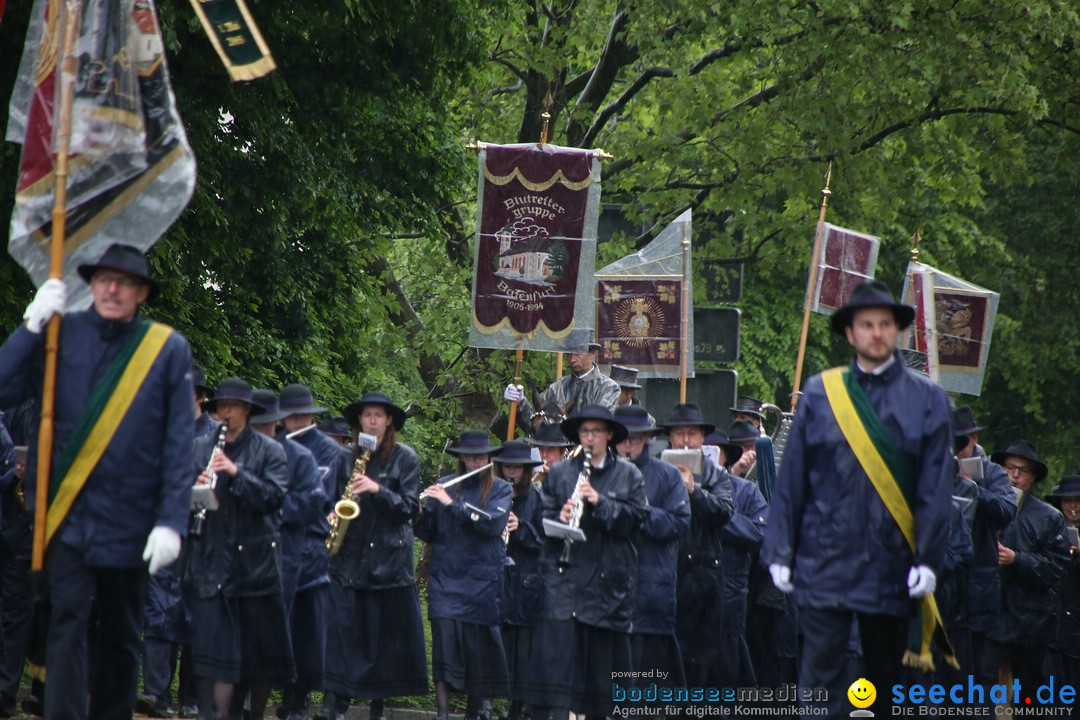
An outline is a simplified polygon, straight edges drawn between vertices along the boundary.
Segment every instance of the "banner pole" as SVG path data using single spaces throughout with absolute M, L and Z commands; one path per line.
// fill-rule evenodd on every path
M 564 353 L 559 351 L 556 355 L 556 380 L 562 379 L 564 372 Z
M 50 279 L 62 279 L 66 225 L 66 185 L 68 170 L 75 74 L 74 46 L 81 12 L 80 0 L 69 0 L 66 4 L 62 64 L 60 74 L 61 87 L 60 98 L 52 232 L 50 248 Z M 44 562 L 46 521 L 53 441 L 56 372 L 59 346 L 60 316 L 54 314 L 47 324 L 46 334 L 44 380 L 39 430 L 32 557 L 31 571 L 41 571 Z
M 831 194 L 829 187 L 831 176 L 832 164 L 830 160 L 825 180 L 825 186 L 822 191 L 823 198 L 821 205 L 812 256 L 810 274 L 808 280 L 804 307 L 804 311 L 794 379 L 794 384 L 791 399 L 791 413 L 795 412 L 799 396 L 808 332 L 809 321 L 813 299 L 817 291 L 818 271 L 818 258 L 823 240 L 824 226 L 828 199 Z
M 524 347 L 523 341 L 519 340 L 515 353 L 514 386 L 521 385 L 521 371 L 523 360 Z M 518 405 L 517 401 L 513 401 L 510 405 L 507 435 L 507 441 L 512 441 L 515 436 Z
M 683 223 L 682 230 L 683 277 L 681 292 L 681 307 L 680 334 L 681 347 L 680 370 L 680 404 L 685 403 L 687 394 L 689 306 L 691 301 L 689 289 L 690 269 L 690 248 L 691 242 L 689 234 L 689 223 Z

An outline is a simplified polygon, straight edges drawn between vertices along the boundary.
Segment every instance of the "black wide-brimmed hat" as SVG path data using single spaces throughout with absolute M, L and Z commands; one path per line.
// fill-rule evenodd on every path
M 597 405 L 586 405 L 560 424 L 560 428 L 567 439 L 580 443 L 579 430 L 581 424 L 588 420 L 597 420 L 606 422 L 612 433 L 610 445 L 613 446 L 625 440 L 628 435 L 627 427 L 617 420 L 607 408 Z
M 147 259 L 144 253 L 138 249 L 129 245 L 114 243 L 107 249 L 96 263 L 79 265 L 77 269 L 78 273 L 83 280 L 90 283 L 94 273 L 101 269 L 107 269 L 121 271 L 137 277 L 146 282 L 149 287 L 148 301 L 153 299 L 158 295 L 159 287 L 149 274 Z
M 307 386 L 300 384 L 291 384 L 282 389 L 279 404 L 280 410 L 286 413 L 286 416 L 297 414 L 318 414 L 325 412 L 327 408 L 314 405 L 312 392 Z
M 406 421 L 407 416 L 404 410 L 391 402 L 385 394 L 377 392 L 367 393 L 358 401 L 351 404 L 345 408 L 343 415 L 351 427 L 360 427 L 359 419 L 364 406 L 370 404 L 376 404 L 384 406 L 392 419 L 395 430 L 401 430 Z
M 721 447 L 724 451 L 725 455 L 725 467 L 729 467 L 739 460 L 744 452 L 742 447 L 730 439 L 728 435 L 721 431 L 717 431 L 706 435 L 703 445 L 712 445 Z
M 319 425 L 317 429 L 324 434 L 333 437 L 338 437 L 351 438 L 352 435 L 348 423 L 343 417 L 333 416 L 325 418 Z
M 614 418 L 625 426 L 629 433 L 656 433 L 661 431 L 643 405 L 629 404 L 616 407 L 614 414 Z
M 533 448 L 529 444 L 522 440 L 514 440 L 504 443 L 501 447 L 496 458 L 498 463 L 534 467 L 543 464 L 542 461 L 533 457 Z
M 677 427 L 690 426 L 697 426 L 701 428 L 704 434 L 708 435 L 716 429 L 715 425 L 705 421 L 700 409 L 696 403 L 683 403 L 675 406 L 667 422 L 662 425 L 669 431 Z
M 603 348 L 600 344 L 594 341 L 591 331 L 573 331 L 565 347 L 564 352 L 576 354 L 582 354 L 594 351 L 599 351 Z
M 612 365 L 610 371 L 610 378 L 618 384 L 620 388 L 629 389 L 642 389 L 641 385 L 637 383 L 638 369 L 634 368 L 617 365 Z
M 1061 483 L 1046 497 L 1055 499 L 1066 498 L 1080 498 L 1080 475 L 1067 475 L 1063 477 Z
M 273 392 L 267 389 L 255 389 L 252 394 L 253 403 L 263 406 L 263 411 L 256 415 L 252 415 L 249 419 L 250 424 L 258 424 L 275 423 L 287 417 L 290 413 L 280 410 L 278 396 Z
M 445 452 L 458 456 L 465 455 L 496 455 L 501 446 L 491 444 L 490 436 L 487 430 L 475 429 L 463 431 L 456 446 L 448 447 Z
M 265 412 L 265 407 L 255 402 L 252 389 L 248 382 L 240 378 L 232 377 L 225 379 L 218 385 L 214 397 L 205 404 L 209 412 L 215 412 L 219 401 L 224 400 L 235 400 L 251 405 L 251 415 L 257 415 Z
M 978 426 L 974 418 L 972 409 L 968 406 L 961 406 L 953 410 L 954 435 L 958 437 L 968 436 L 985 428 L 982 426 Z
M 749 396 L 739 396 L 735 406 L 730 408 L 731 414 L 741 414 L 754 416 L 760 421 L 764 421 L 764 415 L 760 411 L 762 404 L 759 400 Z
M 207 383 L 205 372 L 201 366 L 193 363 L 192 368 L 193 385 L 196 392 L 200 391 L 206 394 L 212 399 L 214 393 L 213 389 Z
M 1048 472 L 1048 467 L 1038 458 L 1035 445 L 1029 441 L 1023 440 L 1016 440 L 1003 451 L 994 452 L 991 456 L 991 461 L 999 465 L 1003 465 L 1005 460 L 1009 456 L 1013 456 L 1023 458 L 1029 460 L 1034 464 L 1036 473 L 1035 482 L 1039 482 L 1045 478 Z
M 525 442 L 533 446 L 567 448 L 571 447 L 575 444 L 568 441 L 563 434 L 559 423 L 555 422 L 543 422 L 536 430 L 533 436 L 525 438 Z
M 727 433 L 728 440 L 733 443 L 755 442 L 761 435 L 757 427 L 750 421 L 745 419 L 734 422 Z
M 831 327 L 834 332 L 843 335 L 846 327 L 850 326 L 856 311 L 867 308 L 886 308 L 891 310 L 898 326 L 901 330 L 909 326 L 915 317 L 915 308 L 895 301 L 892 294 L 884 283 L 880 281 L 872 281 L 859 284 L 853 289 L 848 303 L 835 311 L 831 318 Z

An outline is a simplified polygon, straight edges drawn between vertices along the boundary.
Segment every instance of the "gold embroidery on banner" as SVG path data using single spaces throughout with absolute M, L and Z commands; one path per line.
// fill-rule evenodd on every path
M 579 182 L 573 182 L 566 178 L 561 169 L 557 170 L 547 181 L 535 183 L 526 179 L 519 169 L 515 167 L 512 172 L 507 175 L 501 176 L 495 175 L 490 172 L 485 161 L 484 168 L 484 176 L 490 182 L 498 186 L 503 186 L 515 179 L 528 190 L 536 192 L 546 191 L 557 183 L 561 183 L 570 190 L 579 191 L 588 187 L 592 182 L 593 177 L 591 169 L 586 178 Z

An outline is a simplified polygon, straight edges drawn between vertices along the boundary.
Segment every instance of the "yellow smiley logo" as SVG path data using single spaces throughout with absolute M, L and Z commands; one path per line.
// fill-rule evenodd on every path
M 848 689 L 848 699 L 854 707 L 862 709 L 866 708 L 873 704 L 876 697 L 876 689 L 872 683 L 864 678 L 858 678 Z

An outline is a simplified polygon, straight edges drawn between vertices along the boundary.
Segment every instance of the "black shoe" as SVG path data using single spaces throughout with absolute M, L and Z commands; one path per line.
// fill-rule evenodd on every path
M 196 704 L 192 703 L 186 703 L 179 706 L 177 715 L 181 718 L 198 718 L 198 708 Z
M 177 710 L 169 705 L 165 700 L 145 694 L 139 694 L 136 700 L 135 707 L 135 711 L 155 718 L 173 718 L 177 716 Z
M 42 701 L 33 695 L 25 697 L 21 704 L 21 708 L 24 713 L 40 717 L 43 717 L 43 705 Z

